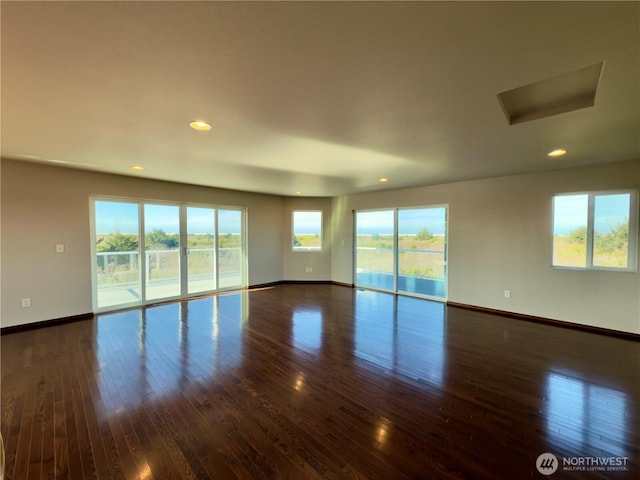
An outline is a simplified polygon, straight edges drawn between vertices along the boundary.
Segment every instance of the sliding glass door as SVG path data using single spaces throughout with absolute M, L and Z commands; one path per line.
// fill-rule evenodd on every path
M 355 216 L 355 282 L 357 286 L 437 298 L 446 300 L 447 260 L 447 206 L 436 206 L 432 207 L 410 208 L 369 211 L 356 211 Z
M 399 209 L 397 213 L 398 221 L 398 291 L 442 298 L 446 298 L 446 239 L 447 211 L 446 206 L 414 209 Z
M 94 303 L 101 308 L 106 308 L 118 305 L 123 306 L 139 304 L 142 298 L 139 209 L 139 203 L 104 201 L 97 200 L 92 203 L 93 209 L 93 248 L 94 252 L 92 264 L 94 283 Z
M 188 293 L 192 294 L 210 291 L 216 289 L 216 209 L 199 207 L 187 207 L 187 251 Z
M 356 213 L 356 284 L 369 287 L 386 290 L 395 290 L 395 269 L 394 264 L 395 260 L 395 213 L 392 209 L 383 211 L 368 211 Z
M 144 258 L 145 272 L 145 300 L 155 300 L 181 296 L 180 211 L 179 205 L 144 204 L 144 240 L 145 254 Z
M 218 277 L 219 288 L 234 288 L 238 287 L 242 284 L 244 260 L 244 250 L 243 246 L 244 238 L 242 226 L 242 212 L 239 210 L 220 209 L 218 213 L 219 216 L 218 227 L 219 270 Z
M 224 289 L 241 288 L 245 285 L 244 209 L 219 209 L 212 207 L 92 198 L 92 250 L 94 311 L 102 311 L 172 299 Z

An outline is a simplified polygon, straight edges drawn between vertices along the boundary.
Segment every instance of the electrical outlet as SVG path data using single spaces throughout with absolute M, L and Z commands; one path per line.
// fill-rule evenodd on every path
M 31 299 L 29 298 L 23 298 L 21 301 L 22 306 L 23 308 L 27 307 L 31 307 Z
M 311 266 L 307 266 L 305 269 L 305 270 L 307 273 L 311 273 L 312 272 L 312 268 Z
M 504 298 L 511 298 L 511 291 L 509 290 L 504 290 Z
M 59 253 L 64 253 L 65 249 L 65 248 L 64 244 L 56 244 L 56 252 Z

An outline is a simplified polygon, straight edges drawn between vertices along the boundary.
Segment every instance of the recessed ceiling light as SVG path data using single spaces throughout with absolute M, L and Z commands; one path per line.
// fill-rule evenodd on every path
M 302 195 L 303 192 L 299 191 L 296 191 L 295 194 L 298 195 Z
M 144 167 L 137 165 L 135 165 L 131 167 L 131 169 L 136 171 L 140 171 L 144 170 Z
M 550 157 L 559 157 L 564 155 L 568 152 L 566 150 L 562 149 L 556 149 L 546 154 Z
M 388 182 L 388 178 L 384 177 L 380 178 L 379 181 L 380 183 L 384 183 Z
M 205 122 L 200 120 L 190 122 L 190 127 L 196 130 L 203 131 L 207 131 L 211 129 L 211 125 Z

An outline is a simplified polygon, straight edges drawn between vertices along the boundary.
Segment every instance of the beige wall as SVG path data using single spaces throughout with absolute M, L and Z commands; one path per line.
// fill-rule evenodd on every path
M 551 268 L 551 201 L 554 193 L 640 187 L 640 161 L 463 182 L 452 184 L 333 198 L 289 198 L 177 184 L 3 160 L 1 174 L 1 323 L 3 327 L 91 312 L 91 282 L 89 224 L 89 194 L 248 207 L 249 285 L 256 285 L 282 280 L 329 280 L 352 284 L 352 210 L 442 204 L 449 204 L 449 300 L 456 302 L 636 333 L 640 333 L 640 276 L 636 273 L 571 271 Z M 295 253 L 290 250 L 291 212 L 297 209 L 321 209 L 324 213 L 324 249 L 322 253 Z M 20 299 L 32 298 L 32 308 L 21 308 Z M 55 254 L 56 243 L 65 243 L 65 254 Z M 511 289 L 512 298 L 504 299 L 504 289 Z M 306 265 L 313 268 L 312 274 L 305 271 Z
M 594 271 L 577 271 L 551 268 L 552 238 L 552 198 L 555 193 L 630 188 L 640 189 L 640 160 L 578 169 L 569 169 L 419 188 L 334 198 L 333 207 L 335 224 L 333 228 L 334 244 L 332 267 L 333 281 L 352 283 L 352 249 L 350 243 L 353 228 L 351 210 L 376 208 L 444 204 L 449 204 L 449 301 L 456 302 L 635 333 L 640 333 L 640 279 L 638 273 Z M 511 299 L 504 299 L 504 289 L 511 289 Z
M 1 263 L 1 323 L 3 327 L 88 313 L 92 311 L 90 248 L 89 195 L 100 195 L 247 207 L 248 214 L 249 286 L 282 280 L 283 201 L 281 197 L 177 184 L 20 162 L 2 160 L 1 181 L 1 225 L 2 240 Z M 21 308 L 21 298 L 31 297 L 32 308 Z M 55 253 L 55 244 L 65 244 L 65 253 Z

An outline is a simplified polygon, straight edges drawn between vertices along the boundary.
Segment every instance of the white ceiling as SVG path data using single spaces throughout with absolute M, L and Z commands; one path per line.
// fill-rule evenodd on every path
M 585 2 L 282 2 L 1 2 L 1 57 L 2 157 L 30 161 L 45 161 L 95 170 L 203 185 L 286 195 L 333 196 L 640 158 L 640 2 Z M 510 127 L 496 97 L 498 93 L 605 61 L 595 106 Z M 210 132 L 196 132 L 187 125 L 197 118 L 213 123 Z M 570 152 L 562 159 L 550 159 L 545 153 L 561 146 Z M 146 168 L 138 174 L 130 169 L 133 164 Z M 379 184 L 378 178 L 389 177 L 389 183 Z

